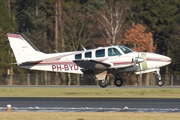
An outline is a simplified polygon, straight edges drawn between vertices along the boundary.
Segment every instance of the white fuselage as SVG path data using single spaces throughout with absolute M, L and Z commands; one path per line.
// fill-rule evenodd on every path
M 79 51 L 62 53 L 52 54 L 45 54 L 45 59 L 37 64 L 31 65 L 33 64 L 27 65 L 21 65 L 21 67 L 34 70 L 54 71 L 55 72 L 63 72 L 74 73 L 83 74 L 80 67 L 76 65 L 73 61 L 76 60 L 94 60 L 109 64 L 111 66 L 107 69 L 114 69 L 115 72 L 137 72 L 141 70 L 142 71 L 152 71 L 169 64 L 171 63 L 171 59 L 169 57 L 158 54 L 145 52 L 136 52 L 130 51 L 126 53 L 125 49 L 122 47 L 114 46 L 109 46 L 107 47 L 101 47 L 96 49 L 92 49 L 84 51 Z M 143 62 L 136 64 L 132 61 L 137 57 L 140 57 L 144 59 Z M 111 50 L 115 50 L 116 54 L 112 55 L 108 52 Z M 52 56 L 48 58 L 47 56 Z M 125 48 L 128 49 L 126 46 Z

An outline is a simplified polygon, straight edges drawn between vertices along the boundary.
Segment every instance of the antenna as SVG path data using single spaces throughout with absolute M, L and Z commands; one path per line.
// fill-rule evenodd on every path
M 86 51 L 86 47 L 85 49 L 82 44 L 80 44 L 84 51 Z
M 60 57 L 60 53 L 55 49 L 54 51 L 59 54 Z
M 60 53 L 56 50 L 55 48 L 55 52 Z

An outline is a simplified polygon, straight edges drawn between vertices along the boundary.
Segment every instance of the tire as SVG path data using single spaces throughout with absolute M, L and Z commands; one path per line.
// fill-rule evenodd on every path
M 157 85 L 161 87 L 165 84 L 164 83 L 162 80 L 158 80 Z
M 119 78 L 116 78 L 116 81 L 115 79 L 114 83 L 117 87 L 121 87 L 123 84 L 123 79 Z
M 108 85 L 108 81 L 106 80 L 99 80 L 99 86 L 103 88 L 106 88 Z

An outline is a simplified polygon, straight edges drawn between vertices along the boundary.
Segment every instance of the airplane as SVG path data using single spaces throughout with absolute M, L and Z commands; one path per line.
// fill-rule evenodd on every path
M 7 33 L 7 36 L 14 54 L 17 63 L 16 63 L 19 67 L 28 69 L 33 70 L 38 70 L 58 72 L 71 73 L 81 74 L 88 75 L 94 75 L 99 82 L 99 86 L 103 88 L 107 87 L 109 82 L 107 79 L 107 74 L 111 74 L 115 77 L 114 83 L 117 87 L 121 87 L 123 84 L 123 80 L 120 74 L 124 72 L 133 72 L 136 74 L 141 74 L 150 72 L 154 72 L 158 80 L 157 84 L 160 86 L 163 86 L 164 82 L 161 78 L 160 72 L 160 68 L 167 65 L 171 63 L 171 58 L 163 55 L 153 53 L 145 52 L 136 52 L 129 48 L 125 46 L 119 46 L 121 45 L 113 46 L 99 47 L 95 49 L 91 49 L 87 50 L 83 47 L 84 51 L 77 51 L 57 53 L 44 53 L 39 50 L 25 35 L 21 33 L 17 33 L 13 34 L 11 33 Z

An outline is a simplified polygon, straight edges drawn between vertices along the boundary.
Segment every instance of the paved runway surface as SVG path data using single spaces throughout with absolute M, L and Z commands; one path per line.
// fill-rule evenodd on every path
M 7 97 L 3 98 L 0 98 L 0 111 L 3 111 L 7 109 L 7 107 L 6 109 L 7 104 L 11 104 L 14 111 L 65 111 L 63 112 L 79 111 L 85 112 L 92 111 L 104 111 L 102 112 L 111 111 L 120 111 L 139 112 L 139 111 L 146 112 L 180 112 L 180 99 L 176 98 L 22 98 Z

